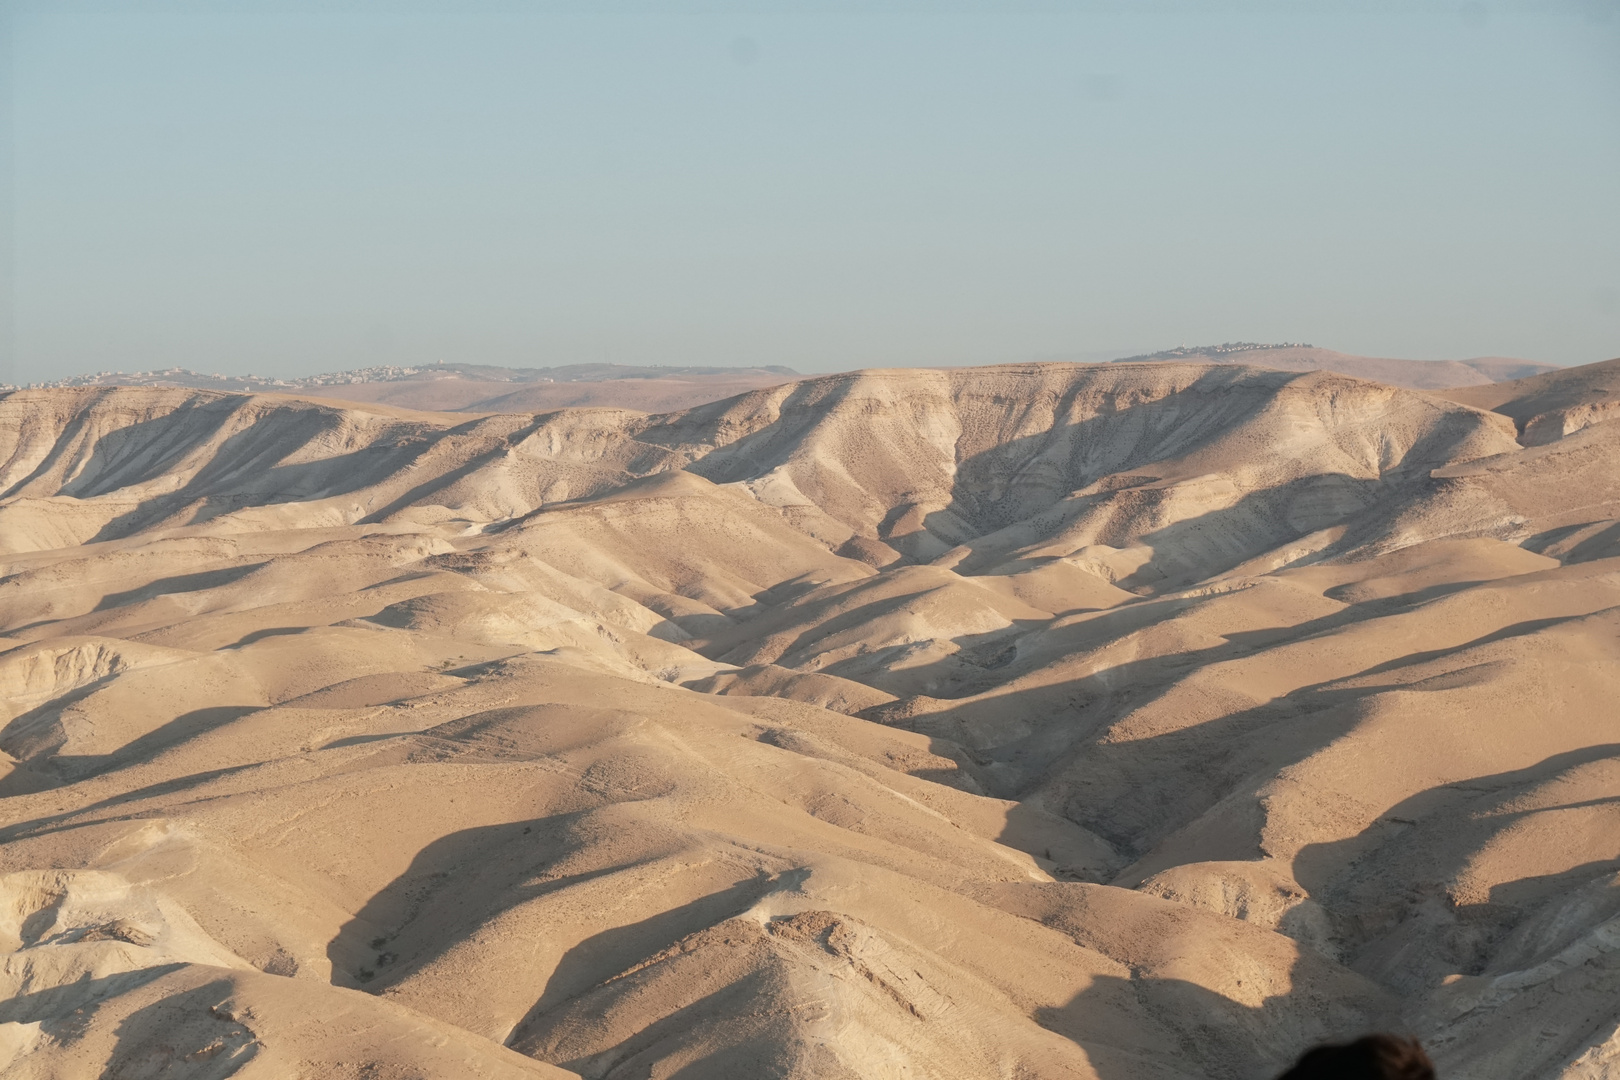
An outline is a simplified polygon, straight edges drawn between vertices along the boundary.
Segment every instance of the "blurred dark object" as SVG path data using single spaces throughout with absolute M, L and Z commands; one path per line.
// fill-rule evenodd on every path
M 1435 1072 L 1431 1061 L 1417 1039 L 1374 1033 L 1346 1044 L 1320 1046 L 1305 1053 L 1295 1065 L 1281 1076 L 1278 1080 L 1434 1080 Z

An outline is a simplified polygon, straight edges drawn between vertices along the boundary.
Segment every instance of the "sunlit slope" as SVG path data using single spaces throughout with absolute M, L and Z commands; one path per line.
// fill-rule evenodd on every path
M 1452 1073 L 1492 1078 L 1597 1076 L 1615 1054 L 1620 853 L 1620 713 L 1619 437 L 1602 418 L 1528 441 L 1514 415 L 1337 375 L 1162 364 L 1052 365 L 828 376 L 664 416 L 598 409 L 480 419 L 146 387 L 17 392 L 0 400 L 0 940 L 10 999 L 0 1004 L 0 1070 L 16 1076 L 195 1075 L 722 1077 L 1248 1077 L 1271 1074 L 1309 1042 L 1384 1025 L 1418 1030 Z M 1602 373 L 1574 371 L 1557 408 L 1577 410 Z
M 1096 561 L 1121 578 L 1139 574 L 1142 585 L 1208 572 L 1274 548 L 1277 543 L 1346 522 L 1375 504 L 1402 503 L 1422 487 L 1431 468 L 1512 448 L 1512 428 L 1501 418 L 1411 392 L 1326 373 L 1299 375 L 1246 368 L 1156 364 L 1096 366 L 1040 365 L 928 372 L 866 372 L 809 381 L 698 409 L 651 426 L 637 436 L 693 459 L 689 469 L 718 482 L 741 483 L 808 529 L 878 540 L 913 560 L 936 560 L 958 546 L 970 569 L 984 569 L 1022 557 L 1071 556 L 1082 548 L 1097 548 Z
M 508 520 L 544 505 L 597 495 L 630 479 L 682 468 L 720 484 L 740 484 L 796 527 L 834 547 L 850 542 L 871 561 L 934 559 L 963 544 L 978 567 L 1056 545 L 1097 548 L 1109 572 L 1153 585 L 1268 550 L 1277 542 L 1343 523 L 1372 506 L 1404 503 L 1435 467 L 1513 448 L 1513 431 L 1507 419 L 1414 393 L 1340 376 L 1165 364 L 1079 366 L 1050 364 L 970 370 L 868 372 L 810 380 L 659 418 L 609 410 L 494 417 L 471 422 L 339 409 L 290 400 L 148 389 L 25 390 L 1 399 L 6 445 L 0 446 L 0 490 L 12 551 L 27 545 L 34 530 L 70 530 L 78 542 L 226 518 L 217 529 L 366 522 L 425 516 L 483 523 Z M 1198 536 L 1177 525 L 1201 519 Z M 72 507 L 41 502 L 67 496 Z
M 1465 386 L 1440 392 L 1449 399 L 1495 411 L 1513 419 L 1526 446 L 1552 442 L 1592 424 L 1620 417 L 1620 358 L 1484 386 Z

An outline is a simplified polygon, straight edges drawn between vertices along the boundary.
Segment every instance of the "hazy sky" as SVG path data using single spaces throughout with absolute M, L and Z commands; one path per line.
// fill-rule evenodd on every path
M 714 4 L 655 15 L 632 5 L 460 4 L 53 3 L 6 8 L 11 336 L 0 379 L 24 382 L 95 370 L 186 366 L 208 371 L 300 374 L 384 362 L 787 364 L 806 371 L 1107 355 L 1229 340 L 1306 341 L 1350 352 L 1435 359 L 1501 354 L 1572 364 L 1620 355 L 1620 0 L 1538 4 L 1314 3 L 965 4 Z

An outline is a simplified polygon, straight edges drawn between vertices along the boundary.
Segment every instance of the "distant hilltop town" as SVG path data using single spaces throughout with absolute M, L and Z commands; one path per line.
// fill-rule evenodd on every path
M 1190 347 L 1182 346 L 1149 354 L 1138 355 L 1121 358 L 1115 362 L 1155 361 L 1182 359 L 1266 350 L 1305 348 L 1315 348 L 1312 344 L 1296 342 L 1274 343 L 1228 342 L 1218 345 Z

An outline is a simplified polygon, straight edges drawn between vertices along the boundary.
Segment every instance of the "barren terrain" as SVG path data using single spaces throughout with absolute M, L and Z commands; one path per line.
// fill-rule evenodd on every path
M 599 408 L 468 416 L 155 386 L 19 390 L 0 397 L 0 1068 L 7 1077 L 715 1077 L 1170 1080 L 1270 1077 L 1309 1043 L 1383 1027 L 1420 1034 L 1449 1076 L 1496 1080 L 1608 1078 L 1620 1070 L 1620 377 L 1620 360 L 1506 383 L 1429 393 L 1332 373 L 1167 362 L 858 372 L 774 386 L 673 414 Z

